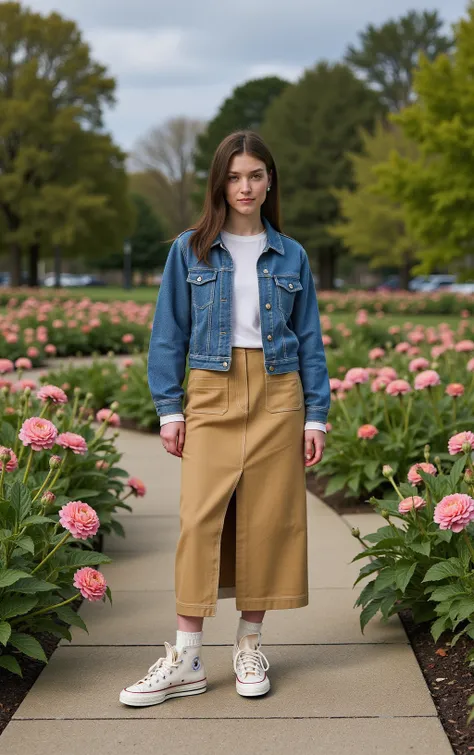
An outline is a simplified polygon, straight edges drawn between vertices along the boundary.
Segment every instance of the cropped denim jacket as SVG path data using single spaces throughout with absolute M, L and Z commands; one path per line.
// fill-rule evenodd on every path
M 219 234 L 211 246 L 208 265 L 203 261 L 199 262 L 188 244 L 192 231 L 185 231 L 174 240 L 166 260 L 153 321 L 148 356 L 148 382 L 154 404 L 159 415 L 182 412 L 183 384 L 188 353 L 189 367 L 228 372 L 232 364 L 231 328 L 232 319 L 233 261 Z M 275 230 L 266 218 L 261 216 L 267 232 L 267 243 L 255 266 L 258 282 L 264 368 L 268 376 L 299 370 L 304 395 L 305 421 L 326 422 L 330 404 L 330 386 L 321 332 L 316 292 L 306 251 L 297 241 Z

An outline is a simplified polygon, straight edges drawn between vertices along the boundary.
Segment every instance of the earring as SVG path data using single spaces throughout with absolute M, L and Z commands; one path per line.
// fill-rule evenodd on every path
M 268 186 L 267 188 L 267 192 L 270 191 L 271 186 Z

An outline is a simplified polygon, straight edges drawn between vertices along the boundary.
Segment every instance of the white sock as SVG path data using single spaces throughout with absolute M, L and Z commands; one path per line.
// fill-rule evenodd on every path
M 249 622 L 245 620 L 241 617 L 238 624 L 236 640 L 237 644 L 244 635 L 251 634 L 261 632 L 263 622 L 257 623 Z
M 202 646 L 203 631 L 197 632 L 189 632 L 177 630 L 177 637 L 175 646 L 178 651 L 182 650 L 185 647 L 191 646 L 198 649 Z

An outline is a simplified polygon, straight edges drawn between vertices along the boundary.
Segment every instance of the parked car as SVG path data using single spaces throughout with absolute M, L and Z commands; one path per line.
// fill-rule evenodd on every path
M 400 289 L 400 277 L 397 275 L 390 275 L 384 280 L 376 286 L 375 291 L 391 291 Z
M 107 284 L 104 280 L 92 275 L 61 273 L 60 276 L 60 283 L 61 287 L 76 287 L 99 286 L 106 286 Z M 56 277 L 54 273 L 48 273 L 43 280 L 43 285 L 47 287 L 53 287 L 55 284 Z
M 410 290 L 424 292 L 437 291 L 440 289 L 446 289 L 456 283 L 456 276 L 447 274 L 431 274 L 433 275 L 421 276 L 417 276 L 413 278 L 409 285 Z
M 448 290 L 451 292 L 466 294 L 474 294 L 474 282 L 468 282 L 464 283 L 456 283 L 451 285 Z

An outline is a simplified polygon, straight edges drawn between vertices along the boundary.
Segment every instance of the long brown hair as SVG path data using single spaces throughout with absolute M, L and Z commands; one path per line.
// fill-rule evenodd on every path
M 264 162 L 268 173 L 271 173 L 271 187 L 261 207 L 261 213 L 277 231 L 281 232 L 279 195 L 278 186 L 278 176 L 274 160 L 268 148 L 261 137 L 256 132 L 249 130 L 240 130 L 231 133 L 223 139 L 216 149 L 211 164 L 209 172 L 205 199 L 202 213 L 196 224 L 186 230 L 195 230 L 190 239 L 190 244 L 198 260 L 203 260 L 208 265 L 208 254 L 212 243 L 220 232 L 225 222 L 228 209 L 228 204 L 225 198 L 225 188 L 230 162 L 235 155 L 248 154 Z

